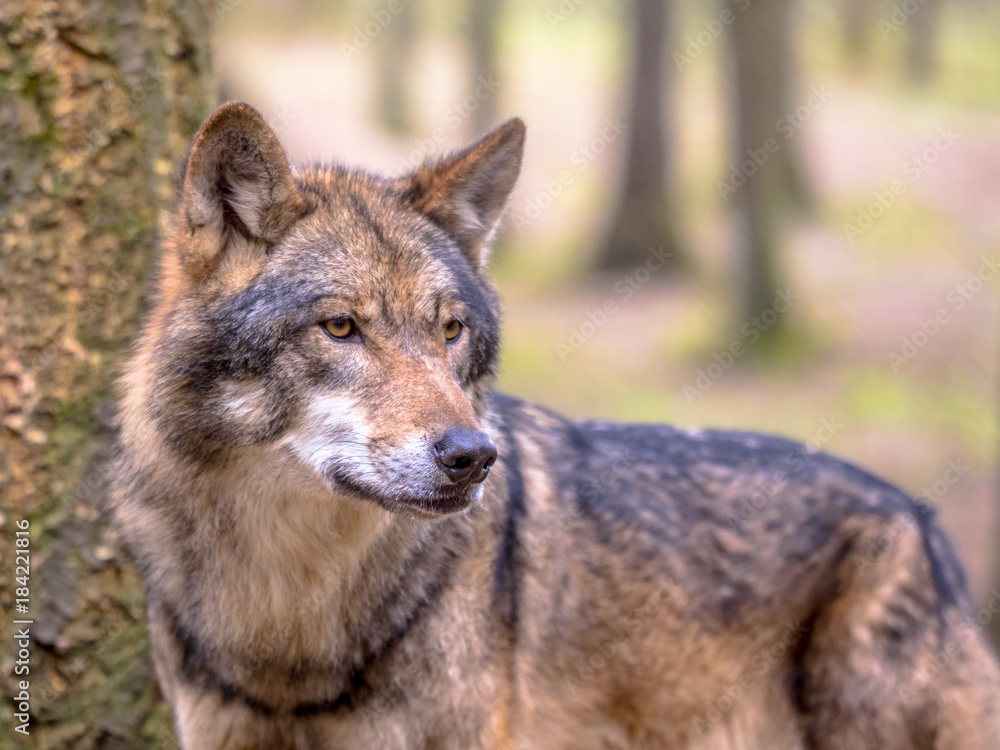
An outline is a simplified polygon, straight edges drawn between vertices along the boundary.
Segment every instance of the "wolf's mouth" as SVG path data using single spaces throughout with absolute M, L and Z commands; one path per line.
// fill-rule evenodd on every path
M 357 480 L 340 468 L 329 473 L 329 479 L 339 490 L 356 499 L 377 503 L 390 511 L 411 513 L 416 512 L 433 517 L 459 512 L 471 506 L 482 493 L 482 481 L 465 485 L 443 486 L 429 493 L 419 495 L 403 492 L 386 493 Z

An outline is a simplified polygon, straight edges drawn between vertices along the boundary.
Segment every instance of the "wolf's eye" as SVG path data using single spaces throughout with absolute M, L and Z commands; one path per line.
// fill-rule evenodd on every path
M 337 339 L 349 339 L 356 331 L 355 322 L 349 317 L 341 316 L 324 321 L 322 325 L 328 334 Z
M 463 324 L 457 319 L 453 318 L 449 322 L 445 324 L 444 330 L 446 342 L 452 342 L 458 339 L 463 328 Z

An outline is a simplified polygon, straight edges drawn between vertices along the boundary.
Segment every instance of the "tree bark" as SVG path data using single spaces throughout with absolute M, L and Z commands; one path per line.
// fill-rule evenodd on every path
M 15 597 L 22 598 L 14 568 L 15 534 L 19 524 L 28 521 L 31 559 L 27 612 L 13 616 L 31 619 L 30 675 L 14 677 L 11 617 L 3 617 L 3 693 L 15 696 L 20 679 L 30 680 L 30 738 L 15 733 L 10 700 L 0 706 L 0 747 L 67 748 L 169 747 L 172 735 L 156 689 L 147 650 L 140 585 L 100 525 L 99 511 L 112 439 L 111 381 L 116 364 L 137 329 L 146 278 L 154 255 L 159 211 L 172 196 L 175 171 L 191 136 L 214 100 L 209 75 L 208 0 L 5 0 L 0 6 L 0 237 L 0 452 L 5 460 L 0 466 L 0 597 L 4 613 L 15 613 Z
M 672 124 L 664 117 L 673 83 L 665 66 L 664 51 L 671 29 L 670 0 L 634 0 L 633 24 L 634 54 L 626 124 L 626 160 L 621 192 L 597 261 L 599 269 L 627 269 L 645 263 L 654 249 L 670 260 L 669 268 L 677 269 L 681 259 L 674 216 L 677 210 L 673 181 Z
M 787 202 L 788 177 L 785 159 L 778 156 L 799 134 L 795 133 L 787 140 L 776 128 L 776 112 L 781 112 L 788 97 L 789 78 L 787 52 L 791 6 L 790 0 L 759 0 L 742 12 L 736 7 L 729 33 L 733 87 L 733 121 L 735 128 L 735 163 L 745 179 L 744 183 L 735 188 L 733 198 L 738 219 L 742 263 L 738 329 L 774 305 L 780 278 L 778 263 L 783 215 Z M 761 331 L 760 341 L 764 343 L 778 339 L 786 324 L 785 314 Z M 766 147 L 770 138 L 779 150 L 773 154 Z M 766 155 L 755 162 L 750 155 L 755 153 Z

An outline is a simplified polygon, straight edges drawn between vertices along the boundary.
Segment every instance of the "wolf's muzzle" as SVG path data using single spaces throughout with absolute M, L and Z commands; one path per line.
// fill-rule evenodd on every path
M 453 484 L 469 484 L 481 482 L 487 477 L 490 468 L 497 459 L 497 449 L 486 433 L 458 427 L 454 427 L 447 430 L 433 446 L 438 465 Z

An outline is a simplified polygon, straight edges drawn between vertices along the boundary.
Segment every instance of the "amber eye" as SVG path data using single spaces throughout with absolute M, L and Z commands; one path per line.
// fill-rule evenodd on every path
M 444 326 L 445 341 L 452 342 L 458 339 L 463 328 L 463 324 L 457 319 L 453 318 Z
M 341 316 L 325 321 L 322 325 L 328 334 L 337 339 L 349 339 L 356 331 L 355 322 L 349 317 Z

